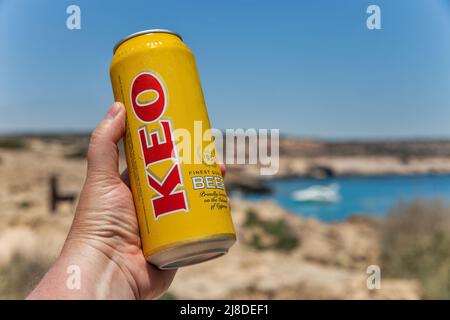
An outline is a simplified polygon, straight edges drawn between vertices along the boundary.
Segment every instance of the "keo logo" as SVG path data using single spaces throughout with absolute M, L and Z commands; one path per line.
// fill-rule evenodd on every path
M 174 142 L 172 125 L 170 120 L 163 120 L 159 121 L 160 130 L 153 131 L 149 134 L 145 125 L 139 128 L 138 133 L 142 155 L 143 164 L 146 171 L 147 181 L 148 187 L 158 194 L 151 199 L 154 214 L 156 219 L 163 215 L 188 210 L 186 195 L 184 189 L 178 190 L 183 185 L 178 156 Z M 135 116 L 146 125 L 158 121 L 163 115 L 166 108 L 167 100 L 167 96 L 162 82 L 153 74 L 146 72 L 137 75 L 133 81 L 131 88 L 131 102 Z M 165 161 L 172 161 L 172 165 L 165 174 L 162 181 L 150 173 L 148 169 L 154 164 Z

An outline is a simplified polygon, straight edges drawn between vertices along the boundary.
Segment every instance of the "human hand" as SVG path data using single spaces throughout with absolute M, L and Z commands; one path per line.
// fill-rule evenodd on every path
M 117 144 L 125 133 L 125 107 L 120 103 L 114 103 L 92 135 L 88 152 L 88 165 L 86 181 L 82 190 L 72 225 L 60 257 L 35 290 L 30 294 L 29 299 L 106 299 L 110 298 L 131 299 L 156 298 L 168 288 L 175 275 L 175 270 L 162 271 L 148 263 L 144 257 L 141 247 L 138 224 L 131 191 L 127 183 L 127 172 L 123 178 L 119 175 L 118 166 L 119 157 Z M 66 285 L 67 274 L 66 270 L 69 265 L 76 265 L 80 268 L 81 285 L 79 290 L 69 290 Z

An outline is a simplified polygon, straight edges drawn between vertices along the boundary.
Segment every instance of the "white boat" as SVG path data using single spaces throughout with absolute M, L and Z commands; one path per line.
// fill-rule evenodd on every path
M 340 201 L 339 188 L 338 184 L 330 184 L 332 185 L 324 186 L 318 185 L 309 187 L 305 189 L 300 190 L 293 192 L 291 196 L 292 200 L 300 202 L 315 202 L 334 203 Z

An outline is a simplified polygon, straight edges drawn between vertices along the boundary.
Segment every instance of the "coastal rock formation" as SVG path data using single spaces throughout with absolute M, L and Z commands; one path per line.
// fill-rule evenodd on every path
M 338 176 L 366 176 L 389 175 L 436 174 L 450 174 L 450 142 L 446 140 L 408 140 L 364 141 L 330 141 L 310 140 L 284 137 L 280 139 L 279 170 L 275 176 L 262 177 L 259 175 L 260 169 L 257 165 L 230 165 L 228 175 L 233 176 L 246 175 L 253 176 L 257 179 L 308 177 L 306 178 L 324 178 Z

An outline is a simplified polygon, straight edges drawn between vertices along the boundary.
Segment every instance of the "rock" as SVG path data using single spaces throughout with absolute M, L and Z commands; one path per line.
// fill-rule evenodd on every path
M 334 177 L 336 175 L 334 171 L 331 167 L 322 165 L 313 165 L 307 169 L 306 175 L 313 178 L 320 178 L 318 179 Z
M 226 191 L 232 193 L 237 191 L 246 194 L 253 193 L 264 194 L 268 194 L 272 192 L 271 188 L 268 185 L 264 180 L 260 178 L 255 176 L 251 176 L 247 174 L 243 174 L 240 172 L 229 170 L 227 173 L 225 180 Z

